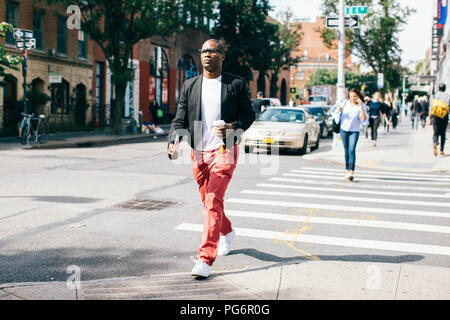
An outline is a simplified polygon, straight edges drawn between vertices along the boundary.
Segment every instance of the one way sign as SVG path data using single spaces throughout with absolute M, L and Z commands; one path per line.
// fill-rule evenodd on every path
M 26 40 L 27 39 L 32 39 L 33 37 L 33 31 L 31 30 L 27 30 L 18 28 L 14 28 L 13 31 L 13 37 L 16 39 L 22 39 Z
M 359 26 L 359 17 L 357 16 L 353 16 L 349 17 L 345 17 L 345 27 L 356 28 L 360 27 Z M 338 28 L 339 26 L 339 18 L 337 17 L 327 17 L 326 22 L 327 29 L 328 28 Z

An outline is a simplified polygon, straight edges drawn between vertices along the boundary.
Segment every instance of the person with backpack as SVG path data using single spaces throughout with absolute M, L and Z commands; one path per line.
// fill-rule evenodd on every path
M 446 132 L 448 124 L 449 119 L 449 115 L 450 95 L 446 93 L 446 86 L 443 82 L 439 86 L 438 91 L 435 95 L 432 101 L 432 107 L 430 117 L 430 125 L 433 125 L 433 152 L 434 156 L 438 155 L 437 149 L 437 145 L 440 137 L 440 155 L 444 157 L 444 149 L 446 138 Z

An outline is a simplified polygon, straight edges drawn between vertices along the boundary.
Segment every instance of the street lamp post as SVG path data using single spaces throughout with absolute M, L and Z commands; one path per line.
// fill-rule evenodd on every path
M 339 30 L 338 35 L 339 33 L 338 46 L 338 72 L 337 95 L 337 102 L 339 103 L 345 100 L 345 79 L 344 75 L 345 51 L 345 0 L 339 0 Z
M 316 78 L 317 85 L 320 85 L 320 65 L 321 61 L 320 57 L 324 55 L 327 55 L 333 51 L 327 51 L 329 52 L 319 53 L 318 56 L 318 68 L 316 77 L 317 79 Z

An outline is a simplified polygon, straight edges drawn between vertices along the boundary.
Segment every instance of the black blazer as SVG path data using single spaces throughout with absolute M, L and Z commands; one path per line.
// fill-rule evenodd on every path
M 235 131 L 235 135 L 234 139 L 227 139 L 230 141 L 225 141 L 227 149 L 240 141 L 241 134 L 250 127 L 256 117 L 252 107 L 247 86 L 244 79 L 239 76 L 224 72 L 222 73 L 221 98 L 221 119 L 233 125 Z M 176 114 L 171 126 L 169 133 L 169 144 L 175 143 L 177 133 L 181 137 L 179 138 L 188 136 L 188 141 L 192 149 L 196 147 L 203 137 L 195 132 L 200 132 L 202 127 L 201 123 L 202 119 L 201 110 L 202 74 L 190 79 L 184 82 L 178 103 Z

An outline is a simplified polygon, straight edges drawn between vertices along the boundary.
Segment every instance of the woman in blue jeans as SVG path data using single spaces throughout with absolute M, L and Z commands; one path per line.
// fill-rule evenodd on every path
M 348 180 L 353 181 L 353 176 L 355 168 L 356 158 L 356 148 L 360 132 L 361 125 L 368 126 L 368 116 L 365 104 L 362 102 L 363 98 L 360 92 L 356 89 L 351 89 L 349 93 L 349 100 L 345 101 L 344 106 L 339 107 L 334 115 L 334 119 L 336 123 L 340 123 L 340 134 L 343 144 L 345 152 L 345 159 L 347 174 L 345 178 Z

